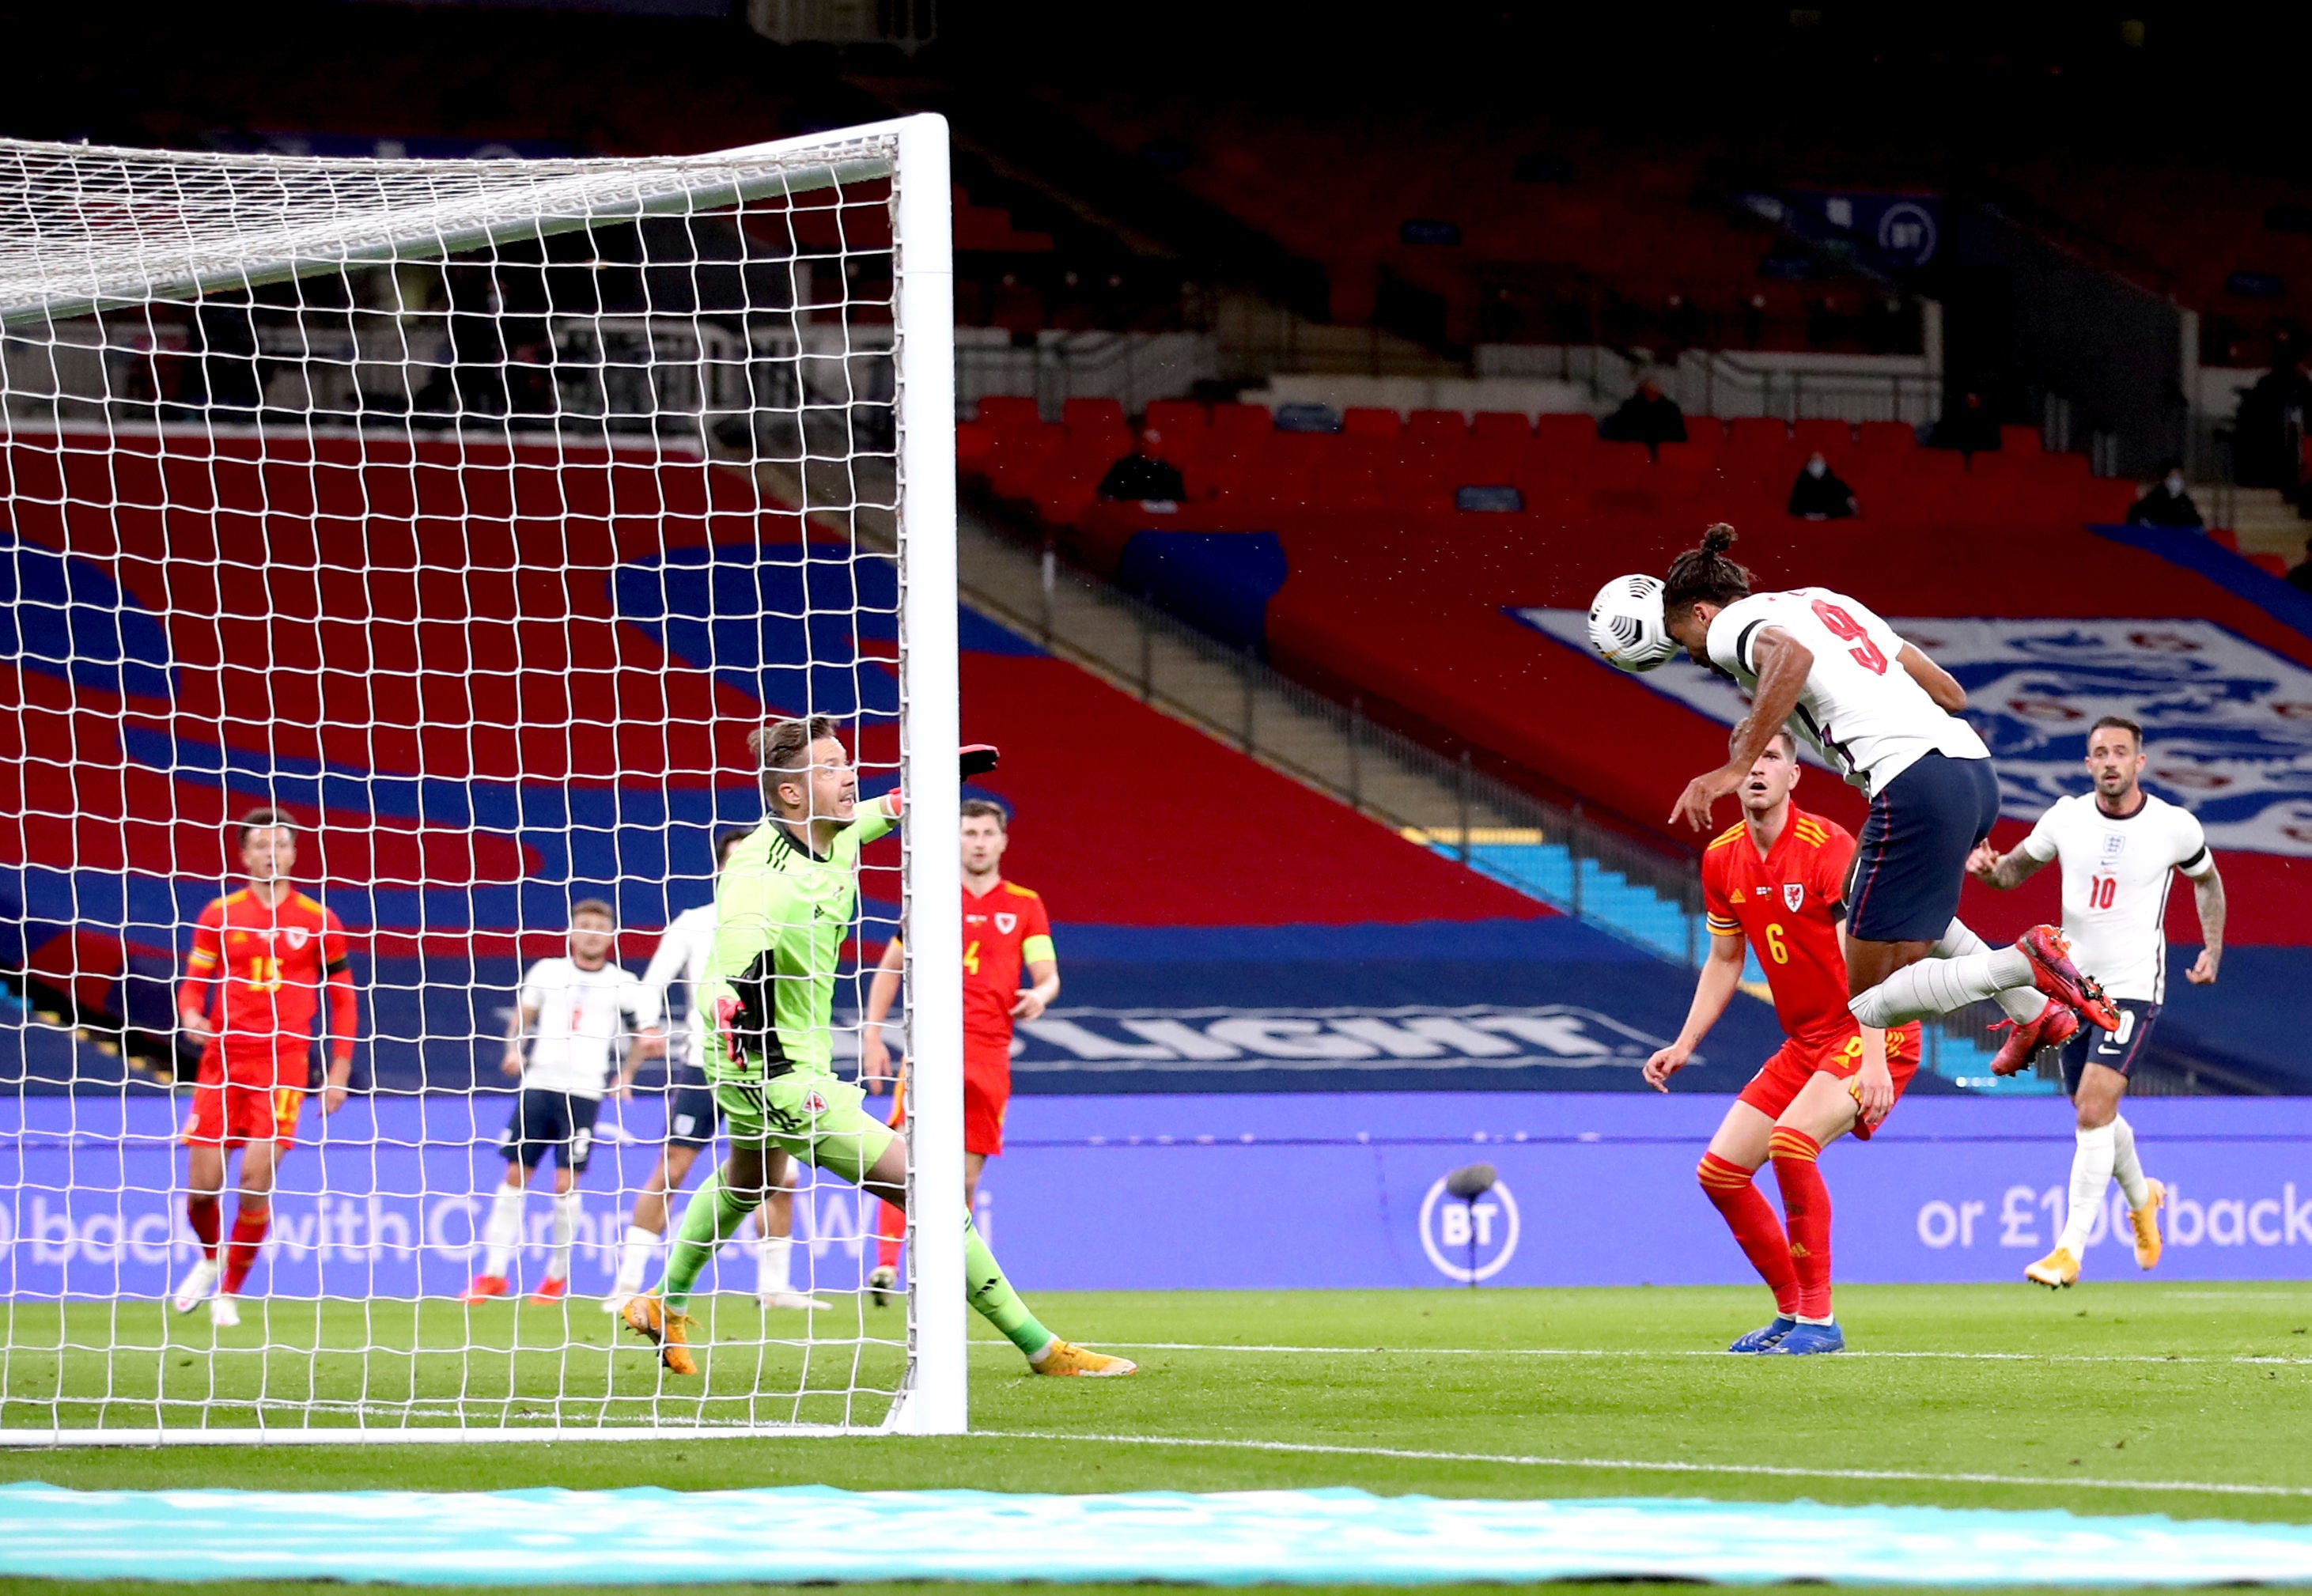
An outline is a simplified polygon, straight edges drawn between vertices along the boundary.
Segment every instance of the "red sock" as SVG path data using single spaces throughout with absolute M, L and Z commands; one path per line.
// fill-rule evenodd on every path
M 236 1294 L 241 1291 L 269 1228 L 269 1203 L 253 1206 L 245 1197 L 237 1207 L 230 1241 L 225 1250 L 225 1262 L 221 1287 L 223 1294 Z
M 187 1196 L 186 1212 L 189 1228 L 201 1247 L 206 1259 L 212 1263 L 216 1261 L 221 1228 L 221 1202 L 215 1195 L 197 1193 Z
M 905 1216 L 903 1211 L 894 1205 L 885 1202 L 880 1205 L 878 1226 L 877 1260 L 879 1267 L 896 1269 L 905 1232 Z
M 1770 1203 L 1755 1188 L 1754 1171 L 1706 1152 L 1696 1171 L 1705 1194 L 1724 1218 L 1738 1245 L 1773 1293 L 1778 1314 L 1790 1317 L 1799 1311 L 1800 1288 L 1790 1244 Z
M 1778 1126 L 1770 1137 L 1770 1148 L 1786 1215 L 1791 1255 L 1799 1287 L 1799 1315 L 1813 1320 L 1831 1317 L 1831 1201 L 1817 1164 L 1821 1144 L 1801 1132 Z

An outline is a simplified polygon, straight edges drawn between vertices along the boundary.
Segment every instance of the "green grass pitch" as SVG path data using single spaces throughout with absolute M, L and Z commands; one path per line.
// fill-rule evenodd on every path
M 92 1488 L 485 1489 L 510 1486 L 735 1488 L 776 1483 L 1064 1492 L 1357 1486 L 1377 1492 L 1497 1496 L 1667 1495 L 1982 1506 L 2312 1522 L 2312 1285 L 2194 1285 L 2155 1280 L 2089 1284 L 2058 1294 L 2026 1286 L 1842 1287 L 1839 1305 L 1854 1352 L 1805 1360 L 1711 1355 L 1764 1315 L 1756 1289 L 1044 1294 L 1038 1311 L 1060 1333 L 1136 1357 L 1143 1373 L 1124 1381 L 1033 1380 L 1008 1344 L 974 1342 L 971 1436 L 944 1439 L 742 1437 L 617 1443 L 0 1451 L 0 1477 Z M 47 1423 L 46 1396 L 104 1390 L 137 1403 L 206 1390 L 227 1404 L 305 1381 L 314 1399 L 345 1406 L 381 1393 L 442 1394 L 456 1361 L 409 1304 L 398 1305 L 408 1332 L 364 1356 L 211 1351 L 202 1318 L 175 1321 L 167 1353 L 58 1352 L 55 1307 L 14 1308 L 0 1423 Z M 514 1310 L 495 1305 L 475 1320 L 499 1388 L 476 1413 L 532 1401 L 557 1377 L 600 1403 L 644 1400 L 655 1384 L 651 1355 L 583 1301 L 568 1309 L 572 1351 L 518 1350 Z M 707 1403 L 745 1404 L 756 1372 L 792 1387 L 797 1354 L 762 1347 L 752 1302 L 721 1299 Z M 331 1304 L 327 1326 L 287 1303 L 275 1329 L 350 1344 L 363 1305 Z M 833 1404 L 853 1365 L 848 1350 L 818 1350 L 812 1377 Z M 862 1355 L 861 1377 L 887 1381 L 898 1354 L 881 1346 Z M 220 1342 L 254 1347 L 254 1320 Z M 550 1342 L 534 1318 L 518 1339 Z M 895 1334 L 896 1309 L 867 1322 Z

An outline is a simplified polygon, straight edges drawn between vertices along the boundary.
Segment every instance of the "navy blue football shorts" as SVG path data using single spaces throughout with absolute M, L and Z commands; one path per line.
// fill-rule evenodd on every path
M 678 1069 L 667 1097 L 667 1145 L 701 1151 L 712 1145 L 720 1123 L 720 1109 L 702 1072 L 694 1069 Z
M 520 1092 L 499 1150 L 507 1162 L 534 1171 L 550 1150 L 562 1168 L 574 1176 L 584 1172 L 592 1151 L 600 1100 L 546 1089 L 524 1087 Z
M 1904 770 L 1873 797 L 1849 875 L 1846 897 L 1849 934 L 1860 940 L 1878 942 L 1938 941 L 1944 936 L 1958 906 L 1966 859 L 1975 845 L 1988 837 L 2000 811 L 2000 792 L 1990 759 L 1956 759 L 1931 751 Z
M 2140 1000 L 2116 999 L 2113 1002 L 2122 1020 L 2118 1030 L 2109 1032 L 2082 1019 L 2079 1030 L 2062 1046 L 2061 1060 L 2062 1082 L 2066 1095 L 2076 1095 L 2089 1064 L 2100 1065 L 2128 1076 L 2161 1012 L 2159 1004 Z

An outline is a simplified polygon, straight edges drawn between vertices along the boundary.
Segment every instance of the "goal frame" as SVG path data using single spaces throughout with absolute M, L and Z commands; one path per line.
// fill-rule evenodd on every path
M 108 282 L 102 248 L 86 250 L 86 283 L 61 289 L 43 273 L 12 269 L 9 231 L 0 228 L 0 326 L 55 321 L 169 294 L 241 289 L 374 263 L 442 258 L 484 246 L 586 229 L 616 221 L 886 178 L 891 182 L 899 662 L 899 778 L 908 815 L 952 816 L 959 802 L 952 223 L 948 123 L 939 114 L 925 113 L 693 156 L 600 161 L 600 167 L 637 175 L 633 193 L 605 204 L 582 174 L 534 190 L 541 203 L 566 191 L 578 201 L 558 215 L 492 214 L 485 194 L 462 207 L 454 200 L 287 228 L 233 256 L 191 238 L 173 241 L 169 270 L 133 250 L 135 278 Z M 0 1428 L 0 1448 L 684 1440 L 775 1435 L 958 1434 L 968 1430 L 962 1228 L 921 1223 L 919 1194 L 962 1191 L 962 1001 L 960 978 L 925 979 L 925 973 L 961 970 L 960 861 L 951 831 L 935 824 L 924 837 L 902 825 L 902 908 L 909 1062 L 907 1362 L 902 1382 L 880 1425 L 721 1425 L 647 1423 L 471 1426 L 396 1425 Z M 77 145 L 75 154 L 205 162 L 227 173 L 345 167 L 352 162 L 273 156 L 206 156 Z M 0 139 L 0 197 L 11 188 L 9 165 L 39 145 Z M 444 162 L 360 162 L 363 165 L 441 170 Z M 731 169 L 760 162 L 764 171 L 751 179 Z

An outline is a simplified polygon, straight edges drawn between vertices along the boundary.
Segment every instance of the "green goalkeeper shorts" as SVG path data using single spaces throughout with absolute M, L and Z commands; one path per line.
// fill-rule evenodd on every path
M 859 1087 L 817 1071 L 796 1070 L 767 1081 L 723 1081 L 713 1088 L 729 1136 L 733 1144 L 777 1146 L 794 1158 L 857 1185 L 895 1138 L 896 1132 L 863 1110 L 864 1093 Z

